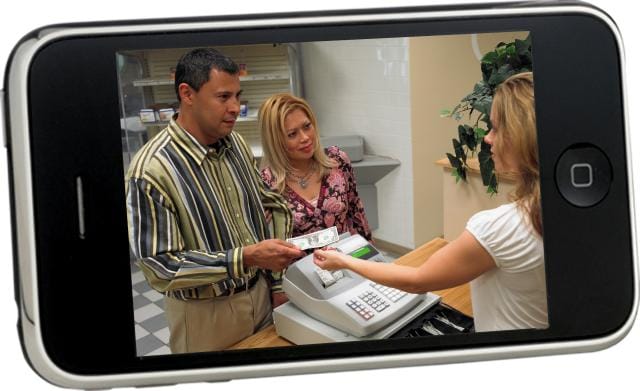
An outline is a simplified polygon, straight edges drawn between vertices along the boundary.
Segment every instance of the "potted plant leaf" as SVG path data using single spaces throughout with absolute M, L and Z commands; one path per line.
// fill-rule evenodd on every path
M 489 145 L 484 142 L 483 138 L 491 130 L 490 115 L 493 96 L 498 85 L 511 76 L 515 74 L 532 70 L 531 35 L 524 40 L 516 40 L 508 43 L 500 42 L 493 51 L 486 53 L 481 60 L 482 80 L 476 83 L 471 93 L 463 98 L 452 110 L 441 110 L 441 117 L 451 117 L 458 121 L 465 119 L 469 122 L 458 125 L 458 137 L 453 139 L 453 153 L 446 153 L 447 157 L 453 169 L 452 175 L 456 178 L 456 182 L 467 180 L 467 158 L 472 157 L 477 153 L 483 185 L 487 187 L 487 193 L 494 195 L 499 189 Z

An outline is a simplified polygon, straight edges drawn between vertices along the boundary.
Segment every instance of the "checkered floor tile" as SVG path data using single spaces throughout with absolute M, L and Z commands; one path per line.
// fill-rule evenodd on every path
M 137 354 L 141 356 L 162 355 L 171 353 L 169 346 L 169 331 L 164 312 L 164 306 L 163 295 L 152 289 L 146 281 L 142 272 L 133 262 L 131 265 L 132 292 L 132 296 L 134 307 L 134 320 Z

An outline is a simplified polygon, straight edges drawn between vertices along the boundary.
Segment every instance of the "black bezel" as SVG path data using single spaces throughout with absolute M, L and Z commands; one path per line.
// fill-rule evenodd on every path
M 41 330 L 47 354 L 59 368 L 75 374 L 108 374 L 216 367 L 455 349 L 596 338 L 615 332 L 626 322 L 633 308 L 633 260 L 619 44 L 606 22 L 586 14 L 568 13 L 551 15 L 377 22 L 313 26 L 145 34 L 111 35 L 65 38 L 49 43 L 36 54 L 29 71 L 29 113 Z M 535 87 L 538 128 L 550 329 L 443 336 L 435 338 L 314 345 L 161 357 L 137 358 L 135 346 L 121 148 L 119 121 L 115 52 L 123 50 L 273 42 L 318 41 L 364 38 L 496 32 L 504 31 L 531 31 L 533 39 Z M 614 177 L 607 197 L 592 208 L 579 208 L 567 203 L 558 192 L 554 178 L 555 163 L 562 152 L 575 142 L 597 145 L 610 159 Z M 80 240 L 78 230 L 75 177 L 83 176 L 86 237 Z

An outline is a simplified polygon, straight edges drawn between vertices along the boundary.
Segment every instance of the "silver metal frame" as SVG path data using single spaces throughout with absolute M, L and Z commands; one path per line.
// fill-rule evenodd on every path
M 26 40 L 18 46 L 9 67 L 8 90 L 9 111 L 14 185 L 16 250 L 19 255 L 20 307 L 25 350 L 35 370 L 46 379 L 60 386 L 83 388 L 95 388 L 171 384 L 182 382 L 219 381 L 242 378 L 407 366 L 501 359 L 506 358 L 592 351 L 608 347 L 618 342 L 628 333 L 636 316 L 638 304 L 638 270 L 632 178 L 631 152 L 626 103 L 626 86 L 624 82 L 624 61 L 623 46 L 619 31 L 609 16 L 596 9 L 578 5 L 548 7 L 414 12 L 341 16 L 310 16 L 298 18 L 277 18 L 258 20 L 110 26 L 55 28 L 41 30 L 37 37 Z M 526 344 L 517 346 L 497 347 L 363 357 L 236 366 L 237 367 L 165 371 L 161 372 L 88 376 L 69 373 L 56 366 L 47 355 L 43 344 L 37 290 L 37 279 L 33 203 L 31 152 L 29 146 L 29 127 L 27 85 L 30 64 L 37 51 L 53 40 L 78 36 L 187 31 L 199 31 L 230 28 L 249 28 L 321 24 L 416 20 L 431 21 L 444 18 L 458 18 L 560 14 L 569 12 L 591 15 L 605 22 L 613 33 L 620 48 L 626 144 L 630 205 L 635 287 L 632 312 L 623 327 L 612 334 L 600 338 L 583 341 Z

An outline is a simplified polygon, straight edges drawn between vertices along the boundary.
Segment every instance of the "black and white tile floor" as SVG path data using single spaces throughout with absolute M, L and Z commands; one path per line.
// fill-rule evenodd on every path
M 169 346 L 169 331 L 164 311 L 164 304 L 163 295 L 152 289 L 147 282 L 141 270 L 132 262 L 131 267 L 132 289 L 134 313 L 136 344 L 137 352 L 138 356 L 162 355 L 171 353 Z

